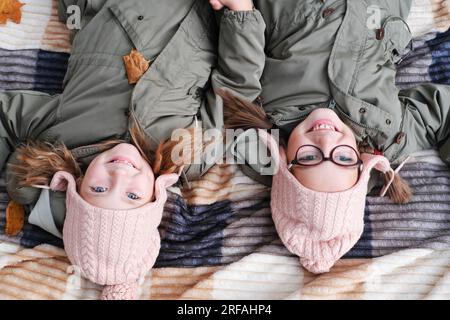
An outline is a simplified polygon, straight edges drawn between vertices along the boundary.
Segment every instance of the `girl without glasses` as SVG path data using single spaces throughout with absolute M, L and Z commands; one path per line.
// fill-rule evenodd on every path
M 81 28 L 75 34 L 62 94 L 53 96 L 31 91 L 9 91 L 0 93 L 0 170 L 6 170 L 7 190 L 12 200 L 21 205 L 31 207 L 30 221 L 63 238 L 70 262 L 80 268 L 83 276 L 105 287 L 102 297 L 108 299 L 136 298 L 137 280 L 151 268 L 159 252 L 160 241 L 158 229 L 166 196 L 166 188 L 175 183 L 184 164 L 184 173 L 191 179 L 199 176 L 209 168 L 206 164 L 190 164 L 190 155 L 177 164 L 170 156 L 177 142 L 168 140 L 173 130 L 180 128 L 198 129 L 223 128 L 222 99 L 217 99 L 212 88 L 225 87 L 249 99 L 255 99 L 260 89 L 261 64 L 252 61 L 264 36 L 258 32 L 264 23 L 258 12 L 237 6 L 221 17 L 221 32 L 217 32 L 214 13 L 207 0 L 108 0 L 59 0 L 59 16 L 64 23 L 68 18 L 67 12 L 81 12 Z M 238 56 L 234 46 L 242 47 Z M 50 192 L 41 188 L 67 192 Z

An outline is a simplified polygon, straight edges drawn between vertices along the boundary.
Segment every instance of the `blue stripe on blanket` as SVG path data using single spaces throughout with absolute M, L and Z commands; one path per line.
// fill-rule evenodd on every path
M 430 78 L 432 82 L 436 83 L 445 84 L 450 84 L 450 29 L 448 32 L 442 33 L 437 34 L 436 38 L 432 39 L 427 42 L 428 46 L 431 48 L 432 56 L 432 63 L 429 69 Z
M 425 83 L 431 83 L 450 84 L 450 30 L 443 33 L 429 33 L 417 38 L 413 39 L 413 50 L 405 56 L 401 62 L 397 67 L 396 82 L 397 86 L 401 89 L 407 89 Z
M 58 53 L 41 50 L 10 50 L 0 49 L 0 89 L 9 90 L 33 90 L 52 94 L 62 93 L 62 84 L 68 64 L 69 55 L 65 53 Z
M 233 215 L 229 201 L 217 202 L 211 205 L 206 206 L 188 206 L 181 197 L 171 194 L 165 208 L 165 213 L 160 229 L 162 235 L 161 250 L 155 266 L 158 267 L 181 266 L 187 267 L 196 266 L 204 266 L 217 265 L 221 264 L 222 255 L 221 252 L 223 236 L 223 231 L 227 226 L 227 220 Z
M 368 197 L 366 208 L 367 223 L 371 229 L 371 242 L 368 248 L 372 248 L 370 256 L 375 257 L 385 255 L 406 248 L 419 248 L 446 249 L 450 248 L 450 172 L 447 166 L 424 163 L 409 164 L 402 173 L 402 177 L 406 180 L 413 190 L 413 197 L 410 203 L 403 205 L 396 205 L 378 197 Z

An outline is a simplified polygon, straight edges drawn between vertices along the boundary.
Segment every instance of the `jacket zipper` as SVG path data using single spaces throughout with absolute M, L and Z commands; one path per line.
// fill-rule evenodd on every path
M 332 98 L 329 103 L 328 106 L 328 108 L 334 110 L 336 107 L 336 101 Z
M 303 118 L 305 118 L 304 114 L 303 116 L 299 116 L 292 118 L 281 118 L 278 120 L 276 121 L 290 121 L 299 120 Z

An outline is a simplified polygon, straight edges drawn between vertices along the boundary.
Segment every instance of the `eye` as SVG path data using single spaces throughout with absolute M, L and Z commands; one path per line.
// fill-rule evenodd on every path
M 127 193 L 128 198 L 134 200 L 140 200 L 141 198 L 137 195 L 134 193 Z
M 298 158 L 298 161 L 305 162 L 312 161 L 316 161 L 318 157 L 315 155 L 303 155 Z
M 89 187 L 92 189 L 90 190 L 96 193 L 103 193 L 107 191 L 107 188 L 101 187 Z
M 346 162 L 353 163 L 354 161 L 354 159 L 350 157 L 344 156 L 339 156 L 337 160 L 341 162 Z
M 352 165 L 357 163 L 358 161 L 358 156 L 355 150 L 354 151 L 351 147 L 345 146 L 341 146 L 336 149 L 335 150 L 333 156 L 334 161 L 338 163 L 338 164 L 347 165 Z

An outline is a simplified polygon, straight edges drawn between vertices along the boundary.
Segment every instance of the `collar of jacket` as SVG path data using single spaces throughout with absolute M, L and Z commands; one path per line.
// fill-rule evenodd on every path
M 94 146 L 85 146 L 76 148 L 71 150 L 71 152 L 74 157 L 82 166 L 83 167 L 87 168 L 92 160 L 102 152 L 101 148 L 98 146 L 92 145 Z
M 328 75 L 330 86 L 331 94 L 336 102 L 336 110 L 342 117 L 345 123 L 352 128 L 360 139 L 364 139 L 369 135 L 373 147 L 383 149 L 386 145 L 388 139 L 396 134 L 400 125 L 398 117 L 383 109 L 360 99 L 351 93 L 352 87 L 357 79 L 358 65 L 361 61 L 366 46 L 367 36 L 367 23 L 365 14 L 370 6 L 370 0 L 365 1 L 346 1 L 347 9 L 340 28 L 337 34 L 335 42 L 330 57 L 328 68 Z M 408 11 L 408 6 L 404 5 L 398 12 L 393 11 L 392 14 L 400 16 L 407 14 L 401 10 Z M 383 5 L 390 8 L 390 4 L 383 1 Z M 398 103 L 398 98 L 393 96 L 393 102 Z M 397 107 L 392 104 L 392 108 Z

